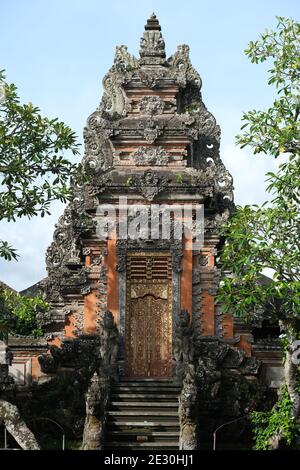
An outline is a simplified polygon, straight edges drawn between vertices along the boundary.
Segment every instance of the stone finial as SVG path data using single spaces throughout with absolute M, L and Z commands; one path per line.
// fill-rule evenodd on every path
M 145 30 L 154 30 L 161 31 L 161 27 L 157 18 L 154 12 L 153 12 L 149 19 L 148 19 L 146 24 L 145 26 Z
M 140 42 L 140 49 L 141 63 L 148 65 L 156 65 L 163 64 L 166 56 L 165 49 L 165 43 L 161 33 L 161 27 L 157 18 L 154 12 L 147 21 L 143 35 Z

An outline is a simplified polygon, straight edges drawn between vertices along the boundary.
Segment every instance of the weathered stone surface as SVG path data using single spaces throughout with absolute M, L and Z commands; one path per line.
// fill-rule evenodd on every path
M 176 373 L 178 377 L 182 378 L 184 375 L 186 367 L 193 362 L 194 356 L 194 331 L 193 326 L 190 321 L 190 316 L 187 310 L 181 310 L 178 316 L 175 329 L 174 348 L 173 347 L 175 362 L 176 360 Z
M 245 357 L 245 355 L 242 351 L 227 344 L 215 338 L 198 338 L 196 346 L 196 354 L 198 358 L 196 368 L 196 375 L 199 387 L 199 393 L 200 413 L 208 414 L 212 412 L 220 416 L 239 416 L 244 414 L 255 408 L 262 396 L 265 388 L 260 376 L 260 371 L 261 363 L 257 359 Z
M 6 341 L 2 340 L 0 340 L 0 393 L 6 391 L 11 390 L 13 387 L 14 382 L 13 378 L 9 376 L 9 366 L 11 365 L 12 359 L 12 354 L 7 345 Z
M 82 450 L 101 450 L 103 447 L 103 442 L 105 427 L 105 415 L 109 397 L 110 385 L 110 380 L 108 376 L 100 377 L 97 372 L 94 372 L 89 385 L 86 395 L 86 415 L 84 427 L 83 437 Z
M 85 401 L 85 417 L 82 450 L 101 450 L 103 446 L 103 434 L 105 430 L 106 409 L 109 397 L 110 387 L 111 381 L 116 374 L 117 368 L 117 359 L 119 343 L 119 335 L 111 312 L 107 311 L 103 316 L 100 326 L 99 334 L 89 335 L 83 335 L 77 338 L 70 340 L 64 340 L 61 347 L 50 346 L 50 355 L 44 355 L 39 357 L 39 361 L 43 372 L 48 373 L 59 372 L 67 367 L 72 371 L 73 383 L 79 379 L 86 386 Z
M 198 446 L 198 388 L 195 375 L 195 370 L 194 365 L 187 365 L 183 381 L 181 393 L 179 397 L 179 414 L 180 426 L 179 449 L 182 450 L 195 450 Z
M 21 417 L 17 407 L 11 403 L 0 399 L 0 423 L 2 422 L 5 426 L 7 430 L 14 438 L 23 450 L 40 450 L 39 444 L 37 442 L 33 434 L 27 426 Z

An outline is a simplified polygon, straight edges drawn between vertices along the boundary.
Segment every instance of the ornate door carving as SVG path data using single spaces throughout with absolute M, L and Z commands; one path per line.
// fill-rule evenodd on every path
M 127 261 L 127 283 L 125 332 L 126 340 L 126 375 L 136 377 L 166 377 L 171 375 L 172 371 L 172 281 L 171 258 L 169 254 L 159 253 L 141 253 L 139 254 L 129 254 Z

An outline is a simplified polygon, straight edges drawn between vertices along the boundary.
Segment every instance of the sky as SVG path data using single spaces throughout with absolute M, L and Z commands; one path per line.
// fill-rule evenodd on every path
M 40 108 L 42 113 L 49 117 L 57 117 L 75 130 L 81 143 L 83 128 L 88 117 L 98 106 L 102 93 L 102 79 L 112 64 L 116 45 L 126 44 L 131 53 L 138 57 L 139 43 L 147 19 L 154 10 L 160 22 L 168 56 L 176 50 L 178 44 L 189 44 L 192 63 L 202 78 L 202 93 L 203 101 L 216 118 L 222 129 L 221 157 L 234 179 L 236 203 L 241 205 L 264 202 L 265 198 L 265 172 L 275 170 L 277 163 L 271 157 L 253 156 L 249 150 L 240 150 L 235 144 L 235 135 L 239 132 L 242 113 L 254 108 L 262 109 L 271 105 L 275 90 L 267 85 L 268 64 L 253 65 L 243 52 L 250 40 L 254 40 L 267 28 L 274 28 L 276 24 L 275 16 L 287 16 L 299 21 L 300 7 L 298 0 L 255 0 L 244 2 L 237 0 L 184 0 L 0 0 L 0 69 L 6 69 L 7 80 L 16 84 L 22 101 L 31 102 Z M 23 219 L 15 223 L 0 222 L 0 238 L 7 240 L 17 249 L 20 257 L 18 262 L 0 261 L 0 280 L 20 291 L 45 277 L 45 252 L 51 242 L 55 223 L 63 210 L 63 204 L 53 203 L 51 216 L 43 218 Z

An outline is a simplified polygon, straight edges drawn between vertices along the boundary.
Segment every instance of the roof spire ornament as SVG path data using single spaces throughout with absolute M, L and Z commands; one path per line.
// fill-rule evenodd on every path
M 160 65 L 165 63 L 166 54 L 165 51 L 165 43 L 161 33 L 161 27 L 155 13 L 152 13 L 145 26 L 145 30 L 141 39 L 140 44 L 140 50 L 141 64 L 150 65 Z

